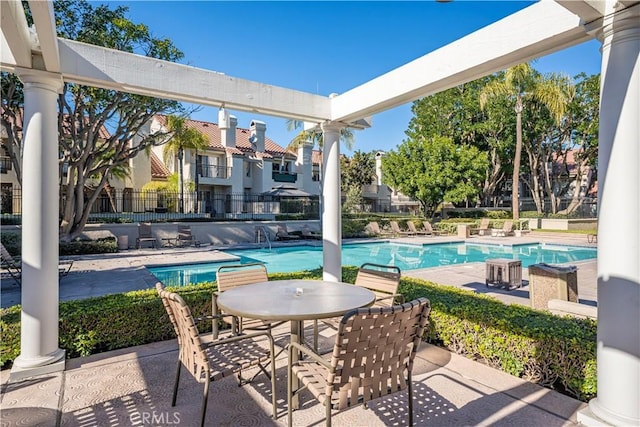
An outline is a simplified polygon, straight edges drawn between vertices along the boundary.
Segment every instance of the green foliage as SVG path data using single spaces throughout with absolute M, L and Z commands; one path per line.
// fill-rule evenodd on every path
M 342 223 L 342 238 L 347 238 L 366 237 L 365 228 L 369 221 L 365 220 L 357 219 L 349 219 L 343 218 Z
M 383 157 L 383 172 L 385 183 L 421 203 L 426 217 L 431 217 L 439 205 L 443 202 L 460 202 L 477 195 L 487 167 L 487 158 L 486 153 L 481 153 L 476 147 L 464 146 L 456 146 L 450 139 L 441 137 L 420 137 L 407 140 L 400 145 L 396 151 L 392 151 Z
M 0 234 L 0 240 L 10 254 L 14 256 L 19 256 L 21 253 L 21 234 L 14 232 L 4 232 Z
M 375 163 L 374 152 L 364 153 L 356 150 L 351 158 L 341 157 L 341 185 L 342 191 L 347 191 L 351 188 L 357 187 L 358 188 L 371 184 L 375 177 Z
M 70 255 L 95 254 L 106 253 L 113 253 L 118 252 L 117 241 L 115 237 L 109 237 L 93 240 L 82 240 L 78 239 L 68 242 L 61 241 L 59 244 L 59 255 L 63 256 Z M 21 245 L 21 235 L 18 233 L 2 233 L 0 236 L 2 243 L 12 256 L 20 256 L 22 248 Z
M 548 387 L 559 386 L 574 397 L 586 401 L 596 395 L 596 325 L 594 321 L 558 316 L 517 305 L 506 305 L 494 298 L 447 286 L 441 286 L 414 278 L 402 277 L 400 291 L 409 300 L 426 296 L 432 304 L 429 327 L 426 337 L 429 341 L 443 346 L 454 352 L 486 363 L 511 374 Z M 68 358 L 175 338 L 174 333 L 163 306 L 154 289 L 60 303 L 60 346 L 66 350 Z M 0 330 L 3 338 L 0 344 L 0 363 L 4 369 L 19 355 L 20 339 L 20 305 L 0 310 Z M 211 293 L 216 287 L 214 283 L 172 289 L 180 293 L 196 317 L 211 314 Z M 270 274 L 270 280 L 301 279 L 320 279 L 323 271 L 319 268 L 311 271 Z M 357 267 L 343 267 L 343 280 L 350 283 L 355 281 Z M 200 332 L 208 332 L 211 327 L 210 321 L 199 324 Z

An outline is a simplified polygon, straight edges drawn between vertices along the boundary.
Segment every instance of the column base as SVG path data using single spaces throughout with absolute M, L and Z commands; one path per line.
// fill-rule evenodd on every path
M 10 375 L 10 381 L 18 381 L 30 377 L 48 374 L 51 373 L 64 371 L 65 367 L 65 351 L 61 349 L 57 349 L 54 353 L 45 357 L 34 359 L 25 360 L 20 358 L 22 356 L 18 356 L 14 362 Z
M 640 425 L 640 420 L 621 416 L 610 411 L 600 405 L 597 397 L 590 401 L 588 407 L 577 412 L 577 421 L 588 427 L 615 426 Z
M 608 427 L 612 425 L 608 423 L 594 415 L 590 408 L 587 405 L 587 407 L 577 412 L 577 422 L 586 427 Z

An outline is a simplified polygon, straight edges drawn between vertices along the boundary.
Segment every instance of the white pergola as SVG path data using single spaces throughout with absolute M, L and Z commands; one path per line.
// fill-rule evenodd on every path
M 598 173 L 599 192 L 598 287 L 598 395 L 579 416 L 579 422 L 590 425 L 640 425 L 640 146 L 640 1 L 578 0 L 541 1 L 488 26 L 342 94 L 326 97 L 231 77 L 224 74 L 58 38 L 51 1 L 29 0 L 36 31 L 29 29 L 20 0 L 1 0 L 1 70 L 15 73 L 24 84 L 24 126 L 22 259 L 23 263 L 21 353 L 14 363 L 13 379 L 64 369 L 64 351 L 58 347 L 58 217 L 50 213 L 58 211 L 58 162 L 56 98 L 65 81 L 205 105 L 291 118 L 316 124 L 324 132 L 323 175 L 323 251 L 324 279 L 338 281 L 341 277 L 341 231 L 339 171 L 339 136 L 341 128 L 368 126 L 366 117 L 596 37 L 602 44 L 601 95 Z

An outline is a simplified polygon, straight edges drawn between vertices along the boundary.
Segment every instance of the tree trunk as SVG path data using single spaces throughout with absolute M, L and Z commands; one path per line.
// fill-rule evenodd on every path
M 519 176 L 521 159 L 522 143 L 522 100 L 519 95 L 518 98 L 515 109 L 516 113 L 516 144 L 513 167 L 512 190 L 512 208 L 513 218 L 515 221 L 519 220 Z

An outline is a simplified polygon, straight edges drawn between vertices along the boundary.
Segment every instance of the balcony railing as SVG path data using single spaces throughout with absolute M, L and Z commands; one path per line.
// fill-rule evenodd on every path
M 219 178 L 226 179 L 231 176 L 231 167 L 223 166 L 211 165 L 206 166 L 200 166 L 198 169 L 200 173 L 200 177 L 205 178 Z
M 12 170 L 12 165 L 10 157 L 0 157 L 0 173 L 7 173 L 7 172 Z
M 276 171 L 272 172 L 272 180 L 276 182 L 278 182 L 295 183 L 297 180 L 297 173 L 283 172 L 274 172 Z

